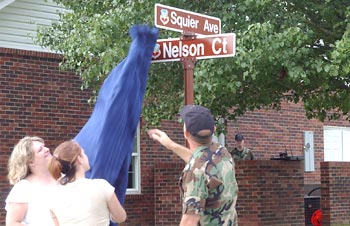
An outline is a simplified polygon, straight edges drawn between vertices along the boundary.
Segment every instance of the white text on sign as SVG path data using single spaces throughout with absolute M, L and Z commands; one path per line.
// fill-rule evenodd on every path
M 190 15 L 187 15 L 187 17 L 178 16 L 176 12 L 174 10 L 172 13 L 171 11 L 170 22 L 171 24 L 176 25 L 181 29 L 184 30 L 187 28 L 198 30 L 202 30 L 209 33 L 213 33 L 218 34 L 219 32 L 219 28 L 217 24 L 214 24 L 210 23 L 206 18 L 204 21 L 203 28 L 199 28 L 198 24 L 199 24 L 200 21 L 192 18 L 191 17 Z
M 198 57 L 205 56 L 205 43 L 187 44 L 180 40 L 179 42 L 174 44 L 170 42 L 171 43 L 165 43 L 167 42 L 162 43 L 163 45 L 163 58 L 167 58 L 188 57 Z M 216 55 L 227 54 L 227 42 L 226 38 L 221 39 L 219 38 L 214 38 L 212 43 L 211 44 L 211 49 L 215 56 Z
M 182 40 L 180 39 L 168 39 L 158 40 L 152 56 L 153 62 L 176 61 L 180 60 L 182 58 L 187 58 L 189 57 L 199 59 L 211 58 L 230 57 L 234 56 L 235 52 L 235 33 L 227 33 L 229 34 L 213 35 L 203 36 L 199 36 L 195 39 Z
M 221 34 L 221 20 L 218 18 L 209 16 L 202 14 L 197 13 L 168 6 L 160 4 L 155 4 L 155 26 L 157 27 L 175 31 L 183 32 L 187 32 L 197 34 L 206 35 Z

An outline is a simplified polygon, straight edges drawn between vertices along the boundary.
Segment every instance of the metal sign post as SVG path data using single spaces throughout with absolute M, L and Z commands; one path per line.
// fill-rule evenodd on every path
M 184 85 L 185 95 L 184 99 L 185 105 L 193 104 L 194 102 L 194 98 L 193 79 L 194 71 L 195 59 L 187 58 L 181 60 L 183 66 L 184 72 Z
M 157 41 L 152 58 L 152 62 L 181 61 L 184 71 L 185 105 L 192 104 L 194 103 L 194 98 L 193 79 L 195 63 L 197 59 L 231 57 L 235 55 L 235 33 L 221 34 L 221 20 L 217 18 L 160 4 L 155 4 L 155 26 L 161 28 L 170 30 L 183 32 L 181 38 L 171 39 L 161 39 Z
M 193 104 L 194 102 L 194 93 L 193 84 L 194 70 L 196 59 L 196 57 L 187 57 L 185 58 L 181 58 L 181 62 L 184 70 L 184 90 L 185 94 L 184 99 L 185 105 Z M 184 32 L 181 38 L 183 40 L 193 40 L 195 37 L 194 33 Z

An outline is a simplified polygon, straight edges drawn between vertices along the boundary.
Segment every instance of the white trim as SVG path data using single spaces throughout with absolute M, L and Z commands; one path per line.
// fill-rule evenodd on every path
M 135 179 L 134 177 L 135 188 L 128 188 L 126 192 L 127 195 L 134 194 L 141 194 L 141 172 L 140 165 L 141 162 L 140 157 L 141 159 L 140 150 L 140 124 L 138 124 L 136 137 L 137 147 L 137 153 L 132 153 L 132 159 L 135 155 L 136 156 L 135 161 Z
M 348 127 L 326 126 L 325 125 L 323 130 L 324 134 L 324 161 L 338 161 L 349 162 L 350 160 L 350 138 L 349 140 L 350 134 L 350 128 Z
M 0 48 L 7 48 L 23 50 L 32 51 L 40 52 L 53 53 L 58 53 L 54 51 L 50 51 L 49 49 L 45 48 L 45 49 L 40 46 L 36 45 L 27 44 L 21 43 L 16 43 L 5 41 L 1 41 L 0 39 Z
M 4 8 L 15 1 L 16 0 L 4 0 L 0 1 L 0 10 Z

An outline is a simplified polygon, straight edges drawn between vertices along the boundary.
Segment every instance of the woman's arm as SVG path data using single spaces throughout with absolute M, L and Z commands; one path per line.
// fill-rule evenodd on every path
M 114 193 L 111 198 L 108 204 L 108 206 L 110 213 L 111 219 L 112 221 L 117 223 L 121 223 L 125 221 L 127 217 L 127 215 L 123 207 L 120 203 L 115 193 Z
M 27 203 L 16 203 L 10 202 L 12 203 L 7 203 L 7 209 L 6 207 L 7 212 L 6 215 L 6 226 L 25 226 L 21 223 L 25 217 L 27 211 L 28 205 Z
M 57 218 L 53 210 L 51 208 L 50 210 L 51 216 L 53 220 L 55 226 L 59 226 L 59 223 Z

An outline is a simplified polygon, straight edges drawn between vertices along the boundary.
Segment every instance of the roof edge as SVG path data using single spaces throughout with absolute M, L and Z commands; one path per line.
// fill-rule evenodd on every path
M 1 10 L 10 4 L 16 1 L 14 0 L 4 0 L 0 2 L 0 10 Z

